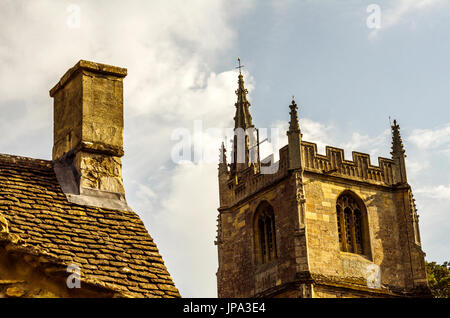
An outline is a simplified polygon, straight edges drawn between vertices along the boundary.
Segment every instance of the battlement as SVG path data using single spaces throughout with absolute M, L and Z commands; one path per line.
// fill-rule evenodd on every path
M 378 157 L 378 166 L 372 165 L 369 154 L 353 151 L 351 160 L 344 159 L 344 150 L 340 148 L 330 146 L 326 146 L 326 155 L 319 154 L 317 150 L 317 144 L 302 140 L 301 145 L 302 165 L 305 172 L 318 173 L 324 175 L 337 177 L 384 186 L 392 186 L 394 183 L 393 159 Z M 246 198 L 260 191 L 264 188 L 281 180 L 288 175 L 289 161 L 288 144 L 279 150 L 279 161 L 272 163 L 272 173 L 255 172 L 253 167 L 240 171 L 236 177 L 228 179 L 227 183 L 228 195 L 227 194 L 224 205 L 233 205 Z
M 256 173 L 253 167 L 248 167 L 247 169 L 240 171 L 236 177 L 231 177 L 227 182 L 227 193 L 226 197 L 222 198 L 224 200 L 221 205 L 233 205 L 239 202 L 240 200 L 245 199 L 254 194 L 260 191 L 264 188 L 279 181 L 288 175 L 288 146 L 286 145 L 279 150 L 279 161 L 271 163 L 261 164 L 262 166 L 266 165 L 267 169 L 273 173 L 265 173 L 261 171 L 263 167 Z
M 315 172 L 338 176 L 346 178 L 356 179 L 361 181 L 390 186 L 394 184 L 394 177 L 393 168 L 394 160 L 381 157 L 378 158 L 378 167 L 371 164 L 369 154 L 353 151 L 352 156 L 353 160 L 348 160 L 344 159 L 344 150 L 336 147 L 326 146 L 326 155 L 318 154 L 316 144 L 302 140 L 302 159 L 305 171 Z

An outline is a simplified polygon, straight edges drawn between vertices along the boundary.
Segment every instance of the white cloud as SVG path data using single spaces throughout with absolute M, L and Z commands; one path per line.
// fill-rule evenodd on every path
M 333 145 L 334 138 L 332 138 L 334 126 L 325 124 L 306 118 L 300 118 L 300 126 L 302 134 L 302 139 L 309 142 L 313 142 L 317 144 L 319 154 L 320 153 L 325 154 L 325 145 Z M 278 150 L 288 144 L 288 140 L 286 132 L 289 128 L 289 122 L 277 120 L 273 122 L 266 132 L 262 133 L 262 129 L 260 127 L 260 140 L 262 141 L 268 133 L 269 141 L 261 144 L 260 153 L 261 151 L 261 160 L 273 153 L 275 161 L 279 159 Z M 278 129 L 278 134 L 276 134 L 277 130 L 270 130 L 272 129 Z
M 408 157 L 405 159 L 406 163 L 408 178 L 410 180 L 417 180 L 418 182 L 418 179 L 424 171 L 425 172 L 430 166 L 430 164 L 428 160 L 417 160 L 411 159 Z
M 415 14 L 438 8 L 443 5 L 447 5 L 449 3 L 444 0 L 398 0 L 394 1 L 389 1 L 389 6 L 381 8 L 381 23 L 380 28 L 372 30 L 368 37 L 372 38 L 375 37 L 380 31 L 388 29 L 394 27 L 394 26 L 404 22 L 410 22 L 411 27 L 415 27 L 414 19 L 412 18 Z
M 418 194 L 422 194 L 424 196 L 434 199 L 446 200 L 450 200 L 450 184 L 448 185 L 442 185 L 434 186 L 420 187 L 415 189 L 414 193 Z
M 351 140 L 346 142 L 342 143 L 342 148 L 344 148 L 345 152 L 346 159 L 352 160 L 351 152 L 355 151 L 367 153 L 371 156 L 371 165 L 377 165 L 378 163 L 376 158 L 386 156 L 390 157 L 386 150 L 388 149 L 391 143 L 390 138 L 390 130 L 386 128 L 381 134 L 371 137 L 367 135 L 363 135 L 357 132 L 354 132 L 351 137 Z
M 15 1 L 0 1 L 0 83 L 0 110 L 5 116 L 0 116 L 0 135 L 10 137 L 1 139 L 0 151 L 43 158 L 51 158 L 52 107 L 53 103 L 48 92 L 66 71 L 81 59 L 85 59 L 128 68 L 128 76 L 124 79 L 125 125 L 125 155 L 123 159 L 123 170 L 128 204 L 139 213 L 157 244 L 167 266 L 183 296 L 215 296 L 215 283 L 216 255 L 213 246 L 218 193 L 215 189 L 217 166 L 204 163 L 175 166 L 170 160 L 171 132 L 177 127 L 191 128 L 194 120 L 202 120 L 205 127 L 230 127 L 233 116 L 237 78 L 235 71 L 212 72 L 220 56 L 226 55 L 236 39 L 233 21 L 250 9 L 252 2 L 238 3 L 223 0 L 206 3 L 200 0 L 184 1 L 86 1 Z M 69 29 L 67 6 L 72 3 L 80 6 L 80 29 Z M 219 144 L 212 136 L 205 135 L 205 152 L 217 155 Z M 246 76 L 247 88 L 251 90 L 253 78 Z M 41 131 L 47 132 L 44 148 Z M 186 266 L 192 260 L 198 261 L 197 266 Z M 30 151 L 34 145 L 41 150 Z
M 218 199 L 217 164 L 199 163 L 200 164 L 188 163 L 177 166 L 171 178 L 169 194 L 163 199 L 161 206 L 163 211 L 150 223 L 156 233 L 162 237 L 164 235 L 165 239 L 160 241 L 159 245 L 164 246 L 166 251 L 165 256 L 175 263 L 172 267 L 171 274 L 177 278 L 177 285 L 184 297 L 217 297 L 216 286 L 217 250 L 214 244 L 216 233 L 216 226 Z
M 370 162 L 374 165 L 378 164 L 377 157 L 390 157 L 389 151 L 391 143 L 391 134 L 389 128 L 379 134 L 373 137 L 356 132 L 352 133 L 350 141 L 344 137 L 339 135 L 337 128 L 332 124 L 327 124 L 315 121 L 308 118 L 301 118 L 300 122 L 300 126 L 302 133 L 302 139 L 309 142 L 316 143 L 318 153 L 326 155 L 326 146 L 332 146 L 344 149 L 345 159 L 352 160 L 352 151 L 367 153 L 372 157 Z M 261 159 L 273 153 L 277 155 L 278 149 L 284 146 L 288 143 L 286 133 L 290 124 L 286 121 L 276 121 L 270 126 L 279 129 L 279 139 L 276 144 L 279 148 L 275 150 L 275 144 L 271 142 L 265 143 L 261 145 Z
M 442 128 L 432 129 L 417 129 L 413 130 L 408 140 L 415 144 L 418 148 L 423 150 L 430 149 L 436 149 L 440 148 L 444 151 L 448 151 L 450 148 L 450 124 L 448 124 Z
M 328 145 L 332 145 L 335 139 L 332 137 L 333 133 L 334 126 L 330 125 L 326 125 L 322 123 L 317 122 L 307 118 L 301 118 L 300 123 L 303 135 L 303 139 L 307 141 L 316 143 L 318 148 L 318 152 L 325 155 L 325 147 Z
M 426 258 L 430 261 L 444 262 L 448 260 L 448 229 L 450 226 L 450 215 L 447 207 L 450 206 L 450 185 L 440 184 L 442 185 L 419 185 L 414 189 L 414 193 L 418 210 L 422 247 L 425 252 L 430 253 Z
M 387 9 L 383 13 L 383 27 L 386 28 L 391 27 L 399 23 L 404 19 L 406 15 L 415 11 L 419 11 L 424 10 L 435 7 L 436 7 L 444 2 L 441 0 L 399 0 L 394 2 L 393 6 Z

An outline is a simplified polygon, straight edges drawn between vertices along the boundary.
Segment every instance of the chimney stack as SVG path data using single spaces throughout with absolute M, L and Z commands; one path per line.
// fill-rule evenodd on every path
M 127 70 L 123 68 L 81 60 L 75 66 L 68 70 L 58 83 L 50 91 L 50 95 L 54 100 L 54 131 L 53 160 L 57 177 L 63 190 L 70 201 L 81 204 L 105 207 L 112 207 L 107 201 L 123 201 L 125 205 L 119 202 L 119 206 L 112 204 L 113 208 L 126 208 L 121 168 L 121 158 L 124 154 L 123 147 L 123 79 L 127 74 Z

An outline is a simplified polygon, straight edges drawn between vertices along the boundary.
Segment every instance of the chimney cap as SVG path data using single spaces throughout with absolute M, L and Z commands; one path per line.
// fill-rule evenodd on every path
M 94 62 L 85 60 L 80 60 L 76 65 L 71 68 L 64 74 L 60 80 L 49 92 L 52 98 L 58 90 L 64 87 L 65 84 L 77 73 L 82 70 L 87 70 L 95 73 L 108 75 L 112 75 L 120 78 L 124 78 L 127 74 L 127 69 L 119 67 Z

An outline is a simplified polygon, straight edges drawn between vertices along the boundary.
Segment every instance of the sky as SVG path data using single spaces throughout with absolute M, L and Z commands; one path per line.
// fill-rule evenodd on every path
M 217 251 L 215 245 L 218 193 L 217 169 L 218 151 L 222 138 L 212 132 L 212 128 L 224 130 L 233 126 L 237 84 L 237 56 L 241 59 L 254 124 L 259 128 L 286 130 L 292 95 L 299 106 L 300 123 L 304 139 L 318 144 L 320 154 L 325 152 L 325 144 L 344 148 L 346 158 L 351 159 L 352 150 L 370 153 L 372 164 L 377 165 L 379 156 L 390 157 L 391 143 L 389 117 L 399 122 L 406 151 L 408 180 L 413 189 L 420 218 L 422 245 L 428 261 L 449 261 L 450 195 L 450 62 L 450 2 L 443 0 L 337 1 L 288 0 L 266 1 L 247 0 L 177 1 L 44 1 L 0 0 L 0 152 L 50 160 L 53 140 L 53 102 L 48 92 L 68 69 L 82 59 L 128 68 L 128 75 L 124 80 L 124 111 L 125 120 L 123 174 L 128 204 L 139 214 L 158 246 L 166 265 L 183 297 L 216 297 Z M 180 140 L 180 132 L 189 132 L 194 155 L 191 160 L 174 161 L 174 150 Z M 263 156 L 286 144 L 286 137 L 264 143 Z

